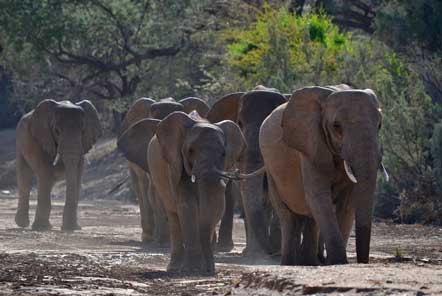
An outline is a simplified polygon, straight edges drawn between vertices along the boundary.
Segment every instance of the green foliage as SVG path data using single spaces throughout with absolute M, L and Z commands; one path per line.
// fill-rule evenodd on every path
M 258 14 L 256 21 L 250 24 L 248 28 L 230 30 L 224 34 L 224 39 L 229 42 L 227 49 L 228 55 L 227 60 L 232 70 L 236 72 L 246 88 L 250 88 L 258 84 L 270 85 L 286 92 L 292 90 L 294 86 L 300 86 L 308 82 L 319 84 L 336 73 L 345 56 L 351 52 L 350 42 L 352 34 L 339 32 L 337 26 L 333 25 L 330 19 L 324 15 L 311 14 L 300 17 L 293 15 L 285 8 L 275 10 L 266 5 L 263 12 Z
M 433 168 L 435 179 L 435 180 L 437 187 L 439 193 L 442 193 L 442 122 L 439 122 L 439 123 L 435 125 L 431 141 L 431 151 L 433 158 Z

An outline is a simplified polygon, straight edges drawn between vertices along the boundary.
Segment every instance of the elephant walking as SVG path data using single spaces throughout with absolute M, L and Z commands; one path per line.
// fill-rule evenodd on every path
M 242 172 L 251 172 L 263 166 L 263 161 L 259 146 L 259 130 L 262 123 L 267 116 L 277 107 L 286 102 L 285 97 L 276 90 L 259 86 L 255 90 L 244 93 L 236 93 L 230 94 L 222 98 L 213 105 L 207 116 L 208 120 L 212 122 L 223 120 L 231 120 L 237 123 L 241 129 L 245 137 L 247 146 L 238 164 Z M 266 181 L 265 175 L 259 175 L 241 182 L 239 187 L 245 216 L 246 236 L 246 247 L 243 253 L 254 256 L 259 256 L 265 253 L 269 254 L 279 251 L 280 238 L 278 234 L 278 227 L 272 227 L 279 223 L 274 221 L 276 217 L 273 213 L 269 199 L 267 198 Z
M 213 248 L 216 224 L 220 221 L 225 209 L 225 197 L 226 185 L 223 175 L 224 170 L 232 168 L 241 154 L 245 147 L 245 141 L 239 127 L 231 121 L 224 121 L 212 124 L 193 113 L 190 116 L 182 112 L 174 112 L 159 123 L 156 134 L 152 139 L 148 148 L 148 162 L 153 182 L 166 210 L 171 234 L 171 258 L 167 271 L 214 273 L 214 263 Z
M 371 90 L 356 90 L 343 85 L 334 87 L 307 87 L 295 91 L 287 104 L 281 105 L 270 114 L 261 126 L 259 140 L 268 179 L 270 197 L 281 222 L 282 242 L 282 256 L 281 263 L 285 265 L 297 264 L 318 265 L 318 238 L 320 230 L 326 246 L 328 264 L 347 264 L 346 246 L 354 220 L 356 221 L 356 250 L 358 263 L 368 263 L 369 255 L 373 202 L 378 168 L 383 168 L 381 161 L 382 156 L 379 140 L 379 132 L 381 125 L 381 116 L 378 99 Z
M 29 224 L 29 197 L 31 188 L 32 176 L 35 175 L 37 179 L 38 194 L 36 215 L 32 226 L 33 230 L 46 230 L 52 228 L 49 220 L 51 208 L 50 196 L 52 188 L 56 181 L 64 177 L 66 181 L 66 200 L 63 215 L 62 229 L 68 231 L 80 229 L 77 219 L 77 212 L 85 154 L 93 147 L 101 133 L 101 128 L 96 109 L 90 101 L 85 100 L 74 104 L 69 101 L 57 102 L 53 100 L 44 100 L 38 104 L 35 109 L 22 117 L 17 126 L 16 152 L 17 180 L 19 192 L 18 207 L 15 219 L 18 226 L 26 228 Z
M 129 163 L 129 170 L 132 182 L 134 186 L 140 209 L 142 232 L 141 240 L 144 242 L 150 242 L 154 241 L 160 246 L 166 246 L 169 242 L 169 234 L 166 217 L 162 203 L 155 198 L 155 190 L 154 185 L 150 183 L 149 172 L 146 156 L 147 150 L 147 145 L 155 133 L 156 129 L 156 124 L 144 122 L 134 126 L 137 123 L 144 119 L 151 118 L 161 120 L 174 111 L 181 111 L 190 112 L 195 109 L 202 114 L 206 114 L 209 108 L 205 102 L 198 98 L 190 97 L 177 101 L 172 98 L 161 99 L 157 102 L 149 98 L 140 98 L 133 103 L 126 114 L 123 121 L 117 144 L 120 151 L 122 151 Z

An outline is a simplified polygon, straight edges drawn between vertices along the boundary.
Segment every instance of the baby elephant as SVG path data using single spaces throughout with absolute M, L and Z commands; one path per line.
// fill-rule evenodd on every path
M 214 273 L 213 239 L 216 225 L 220 220 L 224 212 L 226 183 L 223 176 L 230 175 L 224 170 L 231 170 L 241 153 L 245 148 L 245 140 L 239 128 L 234 122 L 227 120 L 212 124 L 203 119 L 195 111 L 188 115 L 182 112 L 174 112 L 159 123 L 156 134 L 151 140 L 148 150 L 148 159 L 152 180 L 155 185 L 158 194 L 164 203 L 168 219 L 171 236 L 171 260 L 168 266 L 168 271 L 173 271 L 207 273 Z

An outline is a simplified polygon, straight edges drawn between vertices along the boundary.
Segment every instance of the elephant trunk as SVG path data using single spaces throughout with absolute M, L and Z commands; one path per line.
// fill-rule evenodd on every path
M 197 182 L 199 202 L 199 207 L 198 211 L 200 230 L 200 238 L 202 250 L 206 265 L 205 267 L 207 272 L 213 273 L 215 267 L 214 263 L 213 248 L 214 241 L 213 241 L 216 225 L 221 219 L 225 209 L 225 197 L 226 185 L 221 180 L 217 174 L 211 174 L 200 177 Z
M 344 164 L 347 175 L 354 184 L 353 190 L 351 194 L 351 198 L 355 211 L 356 250 L 358 263 L 369 263 L 369 256 L 371 232 L 373 206 L 376 183 L 376 179 L 380 161 L 380 155 L 377 144 L 376 138 L 367 138 L 363 141 L 360 141 L 349 146 L 357 153 L 343 155 Z M 353 175 L 354 181 L 350 175 Z
M 77 221 L 77 210 L 80 191 L 81 182 L 82 166 L 84 161 L 82 156 L 77 157 L 73 157 L 65 156 L 63 160 L 65 166 L 66 188 L 66 199 L 63 216 L 63 230 L 74 230 L 79 228 Z

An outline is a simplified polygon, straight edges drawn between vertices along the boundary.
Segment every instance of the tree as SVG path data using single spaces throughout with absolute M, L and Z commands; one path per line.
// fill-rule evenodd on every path
M 189 38 L 193 31 L 192 17 L 203 10 L 207 1 L 139 1 L 95 0 L 91 1 L 79 0 L 68 1 L 64 0 L 25 1 L 5 0 L 0 5 L 0 26 L 6 36 L 6 42 L 14 45 L 17 50 L 22 50 L 27 46 L 31 47 L 35 58 L 43 60 L 47 63 L 51 74 L 67 82 L 72 89 L 78 94 L 85 92 L 99 98 L 113 99 L 132 95 L 148 70 L 150 62 L 158 58 L 175 56 L 189 44 Z

